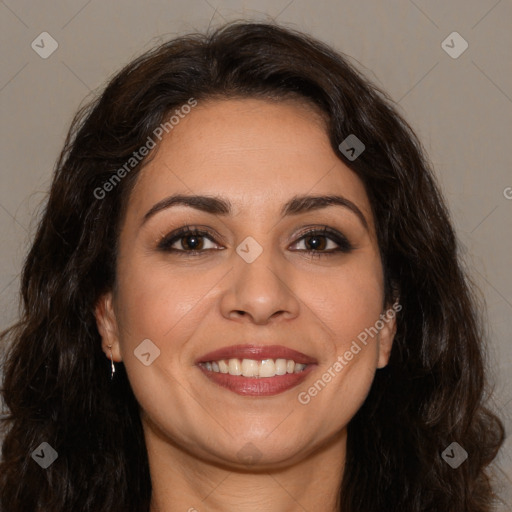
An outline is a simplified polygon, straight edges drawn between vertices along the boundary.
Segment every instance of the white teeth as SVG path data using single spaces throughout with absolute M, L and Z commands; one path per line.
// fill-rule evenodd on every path
M 259 376 L 259 371 L 258 362 L 254 360 L 247 359 L 243 359 L 242 362 L 242 375 L 245 377 L 254 377 Z
M 275 371 L 276 375 L 282 375 L 286 374 L 287 370 L 287 363 L 286 359 L 277 359 L 275 363 Z
M 262 377 L 272 377 L 276 375 L 275 366 L 275 362 L 271 359 L 267 359 L 262 361 L 261 360 L 261 364 L 259 372 L 259 376 Z
M 237 359 L 230 359 L 228 365 L 228 370 L 230 375 L 241 375 L 242 373 L 241 365 L 239 360 Z
M 231 358 L 233 359 L 206 362 L 201 364 L 208 370 L 219 373 L 248 377 L 260 377 L 264 378 L 293 373 L 300 373 L 306 368 L 307 364 L 296 363 L 292 360 L 288 360 L 281 358 L 275 360 L 271 359 L 259 360 L 245 359 L 241 359 Z

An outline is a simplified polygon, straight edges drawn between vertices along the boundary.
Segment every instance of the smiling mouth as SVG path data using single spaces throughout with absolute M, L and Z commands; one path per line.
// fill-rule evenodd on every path
M 244 358 L 244 359 L 233 358 L 229 359 L 221 359 L 217 361 L 210 361 L 199 363 L 200 366 L 211 372 L 226 374 L 233 376 L 241 376 L 249 378 L 268 378 L 290 374 L 295 374 L 303 372 L 308 365 L 302 363 L 298 363 L 291 359 L 286 359 L 282 358 L 257 360 Z
M 237 394 L 261 397 L 276 395 L 292 388 L 301 383 L 314 368 L 318 365 L 316 359 L 301 352 L 282 345 L 263 345 L 246 344 L 227 346 L 204 355 L 196 360 L 195 364 L 210 381 Z
M 255 397 L 267 397 L 277 395 L 293 388 L 301 383 L 317 365 L 316 363 L 306 364 L 284 359 L 267 359 L 261 360 L 241 359 L 234 359 L 201 362 L 196 365 L 208 379 L 219 386 L 239 395 Z

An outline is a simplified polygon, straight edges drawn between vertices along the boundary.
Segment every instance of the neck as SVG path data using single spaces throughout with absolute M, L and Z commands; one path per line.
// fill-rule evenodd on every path
M 239 512 L 252 512 L 257 509 L 269 512 L 302 512 L 306 510 L 321 510 L 325 512 L 339 512 L 339 492 L 343 475 L 346 449 L 346 429 L 339 433 L 322 446 L 303 456 L 298 462 L 288 465 L 262 466 L 252 465 L 241 471 L 234 465 L 206 461 L 177 446 L 150 427 L 144 427 L 152 485 L 151 512 L 204 512 L 223 512 L 235 510 Z

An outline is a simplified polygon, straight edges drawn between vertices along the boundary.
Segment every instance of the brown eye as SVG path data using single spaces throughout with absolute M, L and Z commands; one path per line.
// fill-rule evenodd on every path
M 326 237 L 322 236 L 315 235 L 311 236 L 304 237 L 304 239 L 307 250 L 325 250 L 328 244 L 327 245 Z
M 306 233 L 296 241 L 293 245 L 294 250 L 307 252 L 309 253 L 321 255 L 329 255 L 342 252 L 343 253 L 347 253 L 353 250 L 354 248 L 345 236 L 337 231 L 327 227 L 326 228 L 313 230 Z
M 181 244 L 184 249 L 193 250 L 198 250 L 202 249 L 204 244 L 203 237 L 200 235 L 188 235 L 186 236 L 181 238 Z
M 219 249 L 220 247 L 214 240 L 212 235 L 205 231 L 192 229 L 185 227 L 171 233 L 163 238 L 159 243 L 157 247 L 161 251 L 188 254 L 204 253 L 213 249 Z

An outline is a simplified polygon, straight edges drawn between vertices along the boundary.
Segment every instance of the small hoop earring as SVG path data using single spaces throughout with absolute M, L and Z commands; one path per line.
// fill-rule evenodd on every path
M 116 370 L 115 371 L 115 366 L 113 361 L 113 357 L 112 350 L 111 351 L 112 346 L 109 346 L 111 363 L 111 380 L 113 380 L 114 374 Z

